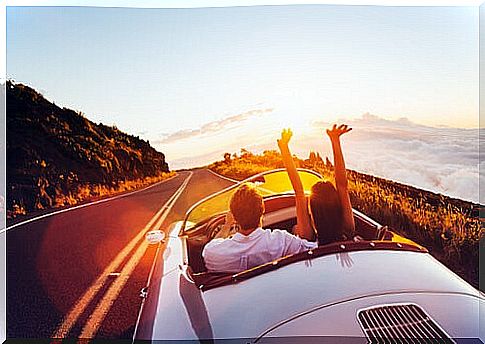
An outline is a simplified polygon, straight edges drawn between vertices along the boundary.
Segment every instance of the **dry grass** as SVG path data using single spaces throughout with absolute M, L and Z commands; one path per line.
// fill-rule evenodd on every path
M 39 210 L 50 208 L 57 208 L 67 206 L 72 206 L 80 203 L 86 201 L 102 198 L 145 187 L 173 176 L 176 172 L 164 172 L 156 176 L 141 178 L 134 180 L 128 180 L 119 182 L 111 186 L 96 184 L 80 183 L 74 186 L 68 192 L 58 188 L 55 189 L 55 196 L 48 196 L 47 193 L 41 193 L 36 201 L 36 209 Z M 14 218 L 20 215 L 24 215 L 27 213 L 26 208 L 23 204 L 14 204 L 12 211 L 7 211 L 8 218 Z M 42 196 L 45 202 L 45 197 L 49 197 L 50 201 L 47 205 L 43 202 L 39 202 Z

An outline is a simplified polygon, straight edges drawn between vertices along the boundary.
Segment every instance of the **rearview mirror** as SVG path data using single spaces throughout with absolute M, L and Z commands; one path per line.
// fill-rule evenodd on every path
M 157 244 L 164 241 L 165 235 L 165 233 L 160 230 L 152 230 L 147 233 L 145 237 L 149 244 Z

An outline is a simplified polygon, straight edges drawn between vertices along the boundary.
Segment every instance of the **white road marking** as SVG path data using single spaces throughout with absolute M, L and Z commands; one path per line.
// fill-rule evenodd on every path
M 102 322 L 105 318 L 119 294 L 125 285 L 147 249 L 149 244 L 145 240 L 131 257 L 122 270 L 119 277 L 111 285 L 101 301 L 96 307 L 93 313 L 92 313 L 84 326 L 79 338 L 86 339 L 90 339 L 94 337 L 100 328 Z
M 216 176 L 222 179 L 224 179 L 231 182 L 236 183 L 236 184 L 242 182 L 239 180 L 237 180 L 226 177 L 215 172 L 209 169 L 206 169 L 210 172 Z M 256 187 L 259 189 L 259 190 L 267 192 L 269 194 L 274 194 L 274 191 L 272 191 L 268 189 L 263 188 L 259 186 Z
M 69 332 L 88 305 L 106 282 L 110 273 L 118 270 L 119 265 L 123 262 L 126 256 L 134 249 L 136 245 L 152 227 L 155 222 L 162 214 L 166 210 L 168 205 L 171 204 L 172 200 L 180 194 L 179 190 L 186 185 L 186 181 L 193 175 L 191 171 L 189 175 L 184 182 L 158 211 L 141 231 L 125 246 L 99 276 L 76 303 L 65 317 L 62 323 L 53 334 L 51 338 L 63 338 L 67 336 Z
M 145 239 L 142 244 L 137 249 L 126 264 L 121 271 L 120 275 L 109 288 L 88 319 L 81 333 L 80 338 L 86 339 L 93 338 L 96 334 L 106 316 L 136 267 L 144 255 L 149 244 Z M 174 196 L 155 226 L 155 228 L 159 228 L 170 212 L 172 208 L 186 187 L 191 177 L 193 172 L 189 176 L 177 191 L 176 196 Z
M 126 193 L 108 198 L 106 198 L 92 202 L 79 205 L 59 210 L 51 212 L 17 223 L 5 228 L 0 230 L 0 235 L 7 231 L 20 226 L 48 217 L 62 213 L 82 208 L 110 201 L 132 195 L 149 189 L 175 178 L 178 174 L 176 175 L 141 189 Z
M 211 172 L 211 173 L 220 178 L 234 183 L 238 183 L 241 181 L 237 180 L 223 176 L 209 169 L 206 170 L 210 172 Z

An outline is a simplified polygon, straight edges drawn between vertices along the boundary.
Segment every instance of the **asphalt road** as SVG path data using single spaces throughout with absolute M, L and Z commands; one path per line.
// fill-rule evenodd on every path
M 140 289 L 145 286 L 157 245 L 144 246 L 144 232 L 159 227 L 166 230 L 173 221 L 181 220 L 190 206 L 200 199 L 232 184 L 230 181 L 220 178 L 206 170 L 180 171 L 176 177 L 145 190 L 104 202 L 60 213 L 18 226 L 7 232 L 7 338 L 51 338 L 57 335 L 62 337 L 77 338 L 91 332 L 95 338 L 131 338 L 141 302 L 139 295 Z

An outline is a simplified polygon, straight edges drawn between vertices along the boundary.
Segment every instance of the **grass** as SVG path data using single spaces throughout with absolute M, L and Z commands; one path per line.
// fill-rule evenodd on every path
M 475 287 L 479 289 L 479 260 L 480 240 L 484 237 L 483 225 L 479 217 L 480 205 L 437 194 L 399 183 L 349 170 L 348 174 L 350 195 L 353 207 L 389 227 L 394 231 L 426 247 L 433 256 Z M 243 150 L 240 154 L 226 155 L 224 160 L 213 163 L 208 167 L 215 172 L 228 177 L 241 180 L 260 172 L 284 166 L 278 151 L 266 151 L 258 155 Z M 311 153 L 309 159 L 303 160 L 295 157 L 295 161 L 298 166 L 314 170 L 320 173 L 325 179 L 333 180 L 333 167 L 328 162 L 324 162 L 318 154 Z
M 134 179 L 136 180 L 126 180 L 109 186 L 101 184 L 80 183 L 69 190 L 64 191 L 61 189 L 56 188 L 54 192 L 55 196 L 51 196 L 46 192 L 41 192 L 36 200 L 35 207 L 38 210 L 68 206 L 72 206 L 85 201 L 111 196 L 125 192 L 142 188 L 153 184 L 174 176 L 176 172 L 163 172 L 156 176 Z M 25 205 L 21 203 L 16 203 L 11 210 L 7 210 L 7 217 L 11 219 L 29 213 L 26 209 Z

